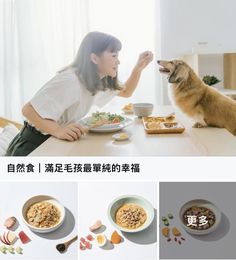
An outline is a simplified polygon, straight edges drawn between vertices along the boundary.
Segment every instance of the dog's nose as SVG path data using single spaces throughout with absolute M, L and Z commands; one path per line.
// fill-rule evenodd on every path
M 157 63 L 160 64 L 160 60 L 157 60 Z

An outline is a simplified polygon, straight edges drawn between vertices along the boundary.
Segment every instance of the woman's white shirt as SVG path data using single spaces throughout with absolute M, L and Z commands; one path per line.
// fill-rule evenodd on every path
M 119 91 L 114 91 L 108 90 L 99 92 L 93 96 L 92 95 L 79 80 L 73 68 L 71 68 L 59 73 L 43 86 L 30 101 L 31 104 L 40 116 L 45 119 L 51 119 L 61 124 L 66 124 L 71 122 L 75 122 L 79 120 L 85 116 L 89 111 L 94 104 L 101 107 L 108 103 L 111 99 L 119 93 Z

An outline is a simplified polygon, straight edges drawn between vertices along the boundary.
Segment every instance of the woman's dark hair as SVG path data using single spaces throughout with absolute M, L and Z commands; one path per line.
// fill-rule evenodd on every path
M 116 52 L 120 51 L 122 46 L 120 41 L 116 38 L 114 36 L 110 35 L 100 32 L 91 32 L 86 35 L 81 44 L 75 59 L 73 63 L 68 67 L 73 67 L 79 79 L 94 96 L 99 90 L 104 90 L 108 89 L 115 90 L 121 89 L 118 82 L 117 76 L 113 78 L 109 76 L 107 76 L 100 80 L 97 70 L 97 65 L 91 61 L 91 52 L 99 56 L 101 54 L 105 51 Z

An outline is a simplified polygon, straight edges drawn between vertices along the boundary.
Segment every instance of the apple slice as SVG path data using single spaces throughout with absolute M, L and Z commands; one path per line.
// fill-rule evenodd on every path
M 9 230 L 8 232 L 4 232 L 3 236 L 4 240 L 9 244 L 7 245 L 10 245 L 10 241 L 8 240 L 8 236 Z
M 4 235 L 0 236 L 0 238 L 1 242 L 5 244 L 5 245 L 9 245 L 4 238 Z
M 17 238 L 17 237 L 13 232 L 9 231 L 8 232 L 6 236 L 7 240 L 10 244 L 11 245 L 12 245 L 16 242 Z

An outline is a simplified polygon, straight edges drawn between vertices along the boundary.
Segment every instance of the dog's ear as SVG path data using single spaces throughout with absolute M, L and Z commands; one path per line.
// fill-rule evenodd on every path
M 178 75 L 180 70 L 180 65 L 182 64 L 177 64 L 174 71 L 172 73 L 169 77 L 168 82 L 171 83 L 178 83 L 182 80 L 181 79 Z

